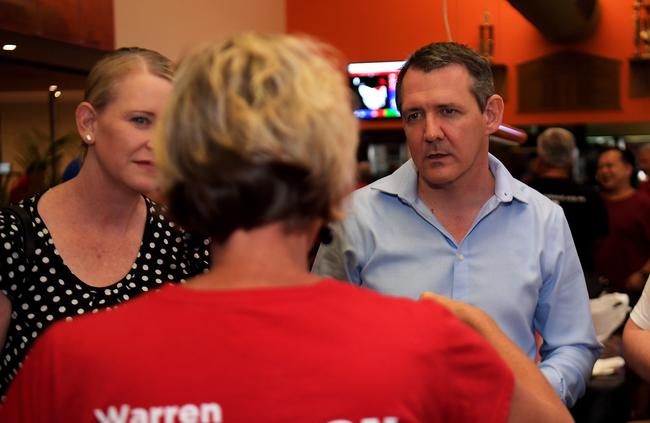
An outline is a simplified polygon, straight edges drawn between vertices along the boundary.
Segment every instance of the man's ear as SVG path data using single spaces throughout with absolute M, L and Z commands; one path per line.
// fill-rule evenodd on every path
M 486 104 L 485 109 L 483 113 L 486 125 L 486 129 L 488 134 L 492 134 L 498 129 L 502 122 L 504 110 L 504 102 L 501 96 L 494 94 L 488 100 Z
M 77 129 L 83 141 L 87 145 L 92 145 L 95 141 L 95 131 L 96 127 L 97 113 L 93 106 L 85 101 L 79 104 L 76 109 L 75 114 Z

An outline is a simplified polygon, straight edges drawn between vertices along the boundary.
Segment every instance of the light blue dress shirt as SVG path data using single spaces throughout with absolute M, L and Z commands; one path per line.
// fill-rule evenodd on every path
M 313 268 L 314 272 L 352 282 L 387 294 L 417 299 L 423 291 L 432 291 L 477 306 L 492 316 L 506 334 L 534 361 L 536 354 L 535 330 L 540 333 L 544 341 L 540 351 L 541 361 L 539 367 L 566 405 L 571 407 L 584 392 L 594 363 L 603 348 L 595 336 L 584 277 L 566 219 L 561 208 L 541 194 L 512 177 L 502 163 L 490 154 L 489 167 L 495 178 L 495 194 L 484 204 L 465 238 L 458 244 L 417 196 L 417 170 L 410 160 L 392 174 L 354 192 L 350 198 L 348 217 L 341 223 L 333 226 L 334 240 L 328 245 L 320 247 Z

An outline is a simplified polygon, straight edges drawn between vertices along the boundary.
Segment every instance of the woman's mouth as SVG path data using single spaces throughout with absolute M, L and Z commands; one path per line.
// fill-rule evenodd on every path
M 137 161 L 133 161 L 138 165 L 148 167 L 155 167 L 154 162 L 150 160 L 135 160 Z

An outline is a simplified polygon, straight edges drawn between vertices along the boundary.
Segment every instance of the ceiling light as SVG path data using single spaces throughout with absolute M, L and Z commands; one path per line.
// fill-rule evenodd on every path
M 57 85 L 50 85 L 49 87 L 49 91 L 52 92 L 56 91 L 58 87 Z
M 16 49 L 18 47 L 14 44 L 4 44 L 2 47 L 3 50 L 8 51 L 12 51 Z

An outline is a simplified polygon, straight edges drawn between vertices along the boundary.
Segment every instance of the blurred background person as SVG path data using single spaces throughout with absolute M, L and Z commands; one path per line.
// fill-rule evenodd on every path
M 62 182 L 68 181 L 78 175 L 81 168 L 82 162 L 83 161 L 81 157 L 76 157 L 72 159 L 68 163 L 64 169 L 62 176 Z
M 0 394 L 5 391 L 35 338 L 54 321 L 96 311 L 132 298 L 167 281 L 180 281 L 203 271 L 208 265 L 208 250 L 204 240 L 194 240 L 166 218 L 156 204 L 140 193 L 156 190 L 158 182 L 151 145 L 153 129 L 171 93 L 172 63 L 157 52 L 139 48 L 123 48 L 110 53 L 95 65 L 88 76 L 84 100 L 76 109 L 77 129 L 87 148 L 85 159 L 77 176 L 43 193 L 39 193 L 19 203 L 25 217 L 7 212 L 0 213 L 0 263 L 0 347 L 4 346 L 0 355 Z M 33 252 L 26 252 L 27 242 L 33 243 Z
M 308 251 L 323 225 L 342 216 L 342 199 L 354 188 L 358 126 L 348 105 L 348 90 L 340 70 L 321 55 L 333 52 L 316 42 L 284 35 L 268 36 L 248 34 L 234 37 L 219 45 L 207 46 L 186 58 L 180 69 L 171 103 L 160 128 L 157 153 L 163 176 L 163 192 L 176 219 L 186 227 L 212 238 L 212 269 L 183 286 L 169 286 L 109 312 L 85 317 L 58 326 L 44 336 L 28 359 L 0 412 L 1 421 L 79 421 L 118 415 L 130 421 L 164 415 L 166 421 L 201 416 L 201 422 L 253 422 L 416 421 L 421 422 L 520 421 L 568 421 L 571 417 L 543 376 L 482 311 L 465 304 L 445 303 L 496 347 L 496 352 L 475 332 L 438 304 L 387 297 L 307 272 Z M 510 371 L 497 352 L 508 361 Z
M 650 271 L 650 198 L 636 190 L 638 182 L 634 155 L 628 150 L 622 150 L 615 148 L 608 148 L 601 151 L 598 157 L 596 178 L 601 188 L 601 195 L 607 208 L 609 232 L 607 236 L 596 242 L 595 263 L 596 272 L 608 280 L 608 290 L 626 293 L 630 296 L 630 302 L 633 306 L 639 298 Z
M 642 295 L 627 320 L 623 333 L 623 352 L 627 364 L 633 371 L 629 378 L 628 387 L 628 395 L 631 400 L 631 413 L 635 416 L 643 416 L 647 417 L 650 410 L 650 285 L 647 280 Z
M 634 308 L 630 314 L 623 333 L 623 349 L 626 362 L 646 383 L 650 383 L 650 285 L 646 282 L 642 295 Z M 648 387 L 646 384 L 644 392 L 647 396 L 643 399 L 647 405 L 648 399 Z
M 535 174 L 528 184 L 562 207 L 568 223 L 585 276 L 591 297 L 597 296 L 602 289 L 594 269 L 594 246 L 595 240 L 606 235 L 608 231 L 607 211 L 602 200 L 595 189 L 586 185 L 576 183 L 573 177 L 573 170 L 578 154 L 573 134 L 564 128 L 552 127 L 542 132 L 537 139 L 537 157 L 534 168 Z

